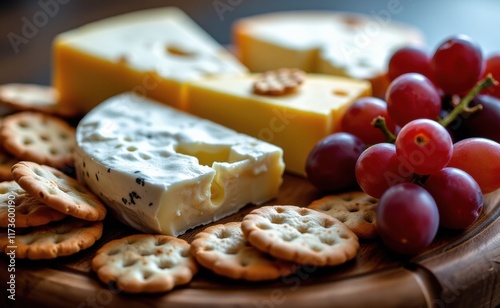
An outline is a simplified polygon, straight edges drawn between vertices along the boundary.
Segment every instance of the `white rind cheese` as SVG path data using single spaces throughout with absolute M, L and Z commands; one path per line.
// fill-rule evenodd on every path
M 281 184 L 284 169 L 282 148 L 236 132 L 212 122 L 195 117 L 145 98 L 140 98 L 131 93 L 126 93 L 111 98 L 96 107 L 81 120 L 77 128 L 76 168 L 78 179 L 86 183 L 108 206 L 118 219 L 138 230 L 177 236 L 196 226 L 209 223 L 236 212 L 249 203 L 261 204 L 275 197 Z

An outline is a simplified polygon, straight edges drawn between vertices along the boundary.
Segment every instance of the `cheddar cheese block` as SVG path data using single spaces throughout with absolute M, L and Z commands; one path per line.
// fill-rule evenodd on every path
M 59 92 L 61 103 L 76 107 L 80 113 L 84 113 L 105 99 L 120 93 L 132 91 L 140 95 L 147 96 L 182 109 L 185 98 L 185 81 L 201 78 L 207 75 L 229 75 L 238 74 L 248 71 L 236 59 L 179 9 L 173 8 L 159 8 L 130 13 L 94 22 L 58 35 L 54 41 L 54 74 L 53 83 Z
M 103 200 L 121 221 L 141 231 L 166 234 L 177 236 L 198 225 L 209 223 L 236 212 L 249 203 L 260 204 L 275 197 L 282 182 L 284 167 L 282 158 L 283 152 L 279 147 L 236 132 L 209 121 L 198 118 L 146 98 L 138 97 L 132 93 L 125 93 L 109 99 L 96 107 L 81 120 L 77 127 L 76 172 L 79 180 L 87 184 L 92 191 Z
M 302 86 L 296 91 L 290 94 L 282 96 L 270 96 L 254 94 L 252 90 L 254 81 L 258 78 L 259 74 L 251 74 L 244 76 L 227 79 L 214 77 L 188 83 L 188 91 L 189 101 L 187 106 L 189 113 L 208 119 L 246 134 L 277 145 L 283 149 L 286 170 L 301 175 L 305 175 L 305 167 L 307 156 L 317 142 L 322 138 L 340 129 L 340 120 L 346 108 L 359 97 L 371 95 L 371 86 L 369 82 L 334 76 L 315 74 L 308 74 Z
M 310 72 L 333 74 L 372 81 L 374 96 L 382 96 L 388 84 L 386 73 L 388 61 L 393 52 L 405 45 L 424 45 L 424 39 L 422 33 L 416 28 L 393 21 L 391 15 L 382 15 L 369 16 L 361 14 L 338 12 L 295 11 L 272 13 L 253 16 L 239 20 L 233 27 L 234 42 L 240 59 L 252 72 L 261 72 L 282 67 L 294 67 Z

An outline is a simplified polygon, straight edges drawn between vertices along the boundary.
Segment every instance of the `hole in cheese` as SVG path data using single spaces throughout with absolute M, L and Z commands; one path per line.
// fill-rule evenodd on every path
M 211 194 L 211 200 L 213 204 L 218 204 L 224 200 L 224 193 L 225 195 L 224 187 L 215 180 L 214 180 L 210 188 Z
M 214 162 L 229 162 L 230 147 L 220 147 L 216 149 L 211 149 L 211 151 L 207 151 L 202 148 L 202 145 L 186 144 L 178 144 L 175 150 L 178 153 L 190 156 L 196 157 L 200 165 L 212 166 Z
M 170 45 L 172 46 L 167 46 L 166 49 L 167 53 L 168 53 L 172 55 L 184 57 L 190 57 L 195 55 L 195 52 L 186 50 L 178 46 L 176 46 Z
M 362 25 L 363 23 L 363 21 L 359 18 L 355 16 L 345 16 L 342 21 L 349 27 L 358 27 Z
M 336 89 L 332 91 L 332 94 L 338 96 L 348 96 L 348 92 L 344 90 L 338 89 Z

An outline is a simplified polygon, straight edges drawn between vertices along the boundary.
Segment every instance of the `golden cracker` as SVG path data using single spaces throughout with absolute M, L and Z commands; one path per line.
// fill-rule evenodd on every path
M 36 111 L 69 117 L 78 114 L 74 111 L 59 103 L 59 95 L 54 87 L 34 84 L 9 83 L 7 84 L 0 85 L 0 103 L 13 109 L 20 111 Z
M 325 213 L 339 220 L 347 225 L 359 238 L 370 239 L 377 236 L 376 223 L 376 211 L 378 200 L 360 191 L 354 191 L 333 195 L 329 195 L 314 201 L 307 207 Z
M 138 234 L 109 242 L 99 249 L 92 261 L 92 268 L 97 274 L 100 280 L 107 284 L 114 281 L 117 287 L 124 292 L 133 293 L 150 293 L 167 292 L 176 286 L 189 283 L 198 270 L 198 266 L 190 252 L 190 245 L 184 240 L 170 236 L 164 235 Z
M 33 226 L 38 226 L 47 224 L 53 221 L 58 221 L 66 217 L 66 215 L 45 205 L 35 198 L 29 195 L 14 181 L 6 181 L 0 183 L 0 227 L 7 227 L 12 225 L 21 228 Z M 13 210 L 9 210 L 10 206 Z
M 8 253 L 14 250 L 16 258 L 37 260 L 40 259 L 52 259 L 63 256 L 68 256 L 90 247 L 102 236 L 103 225 L 102 222 L 91 222 L 69 217 L 63 220 L 42 226 L 29 228 L 17 229 L 12 243 L 5 233 L 0 234 L 0 251 Z
M 32 162 L 23 161 L 16 164 L 12 167 L 12 175 L 15 181 L 27 192 L 41 202 L 52 208 L 65 214 L 73 216 L 81 219 L 93 221 L 105 219 L 106 213 L 106 209 L 103 203 L 87 188 L 81 183 L 58 170 L 49 166 L 42 165 Z
M 25 160 L 32 161 L 57 168 L 62 168 L 73 164 L 73 154 L 75 147 L 75 129 L 63 120 L 53 116 L 41 113 L 26 111 L 7 116 L 2 121 L 0 127 L 0 139 L 4 148 L 15 157 L 21 160 Z
M 196 234 L 191 244 L 191 250 L 199 264 L 219 275 L 231 278 L 252 281 L 272 280 L 293 273 L 296 267 L 293 263 L 280 260 L 266 254 L 251 246 L 243 235 L 240 222 L 231 222 L 224 224 L 220 224 L 209 227 Z
M 253 84 L 253 94 L 272 96 L 281 96 L 289 94 L 298 90 L 299 88 L 305 80 L 306 76 L 306 73 L 298 69 L 281 68 L 281 69 L 267 71 L 260 75 L 257 79 Z
M 254 247 L 275 257 L 302 265 L 325 266 L 330 266 L 342 264 L 355 257 L 359 248 L 358 237 L 344 224 L 338 220 L 326 214 L 307 208 L 288 205 L 276 205 L 274 206 L 265 206 L 254 210 L 244 217 L 241 226 L 243 233 L 247 239 Z

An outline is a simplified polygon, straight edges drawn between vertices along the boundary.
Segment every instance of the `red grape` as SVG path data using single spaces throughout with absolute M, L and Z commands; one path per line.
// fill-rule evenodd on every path
M 434 174 L 430 175 L 425 182 L 424 187 L 432 196 L 436 202 L 439 212 L 441 226 L 452 229 L 464 229 L 468 227 L 477 220 L 483 207 L 483 196 L 480 188 L 476 181 L 468 174 L 460 169 L 447 167 Z
M 416 119 L 423 118 L 434 120 L 438 118 L 441 108 L 441 97 L 436 88 L 428 78 L 418 73 L 408 73 L 400 76 L 390 83 L 386 93 L 387 109 L 392 120 L 397 124 L 402 126 L 411 121 Z
M 383 142 L 387 139 L 380 129 L 371 125 L 374 118 L 378 116 L 383 116 L 386 120 L 386 124 L 391 132 L 395 132 L 395 126 L 389 118 L 385 101 L 375 97 L 364 97 L 357 100 L 347 109 L 342 118 L 341 125 L 342 131 L 350 133 L 360 138 L 365 144 L 369 145 L 377 143 Z
M 385 191 L 390 187 L 399 183 L 408 182 L 412 179 L 413 173 L 404 168 L 396 156 L 396 150 L 394 144 L 386 143 L 380 143 L 371 146 L 362 153 L 358 159 L 356 164 L 355 173 L 358 183 L 362 190 L 369 195 L 375 198 L 380 198 Z
M 481 50 L 478 44 L 469 37 L 465 35 L 457 35 L 449 38 L 439 45 L 432 57 L 431 63 L 433 74 L 438 85 L 445 93 L 452 94 L 464 94 L 476 84 L 482 74 L 484 67 L 483 59 Z
M 500 143 L 500 100 L 495 97 L 487 95 L 477 95 L 470 106 L 481 104 L 483 109 L 470 114 L 464 113 L 458 118 L 462 120 L 464 134 L 468 137 L 484 137 Z
M 329 135 L 318 142 L 309 154 L 306 163 L 306 169 L 307 179 L 315 186 L 319 189 L 325 191 L 335 191 L 355 187 L 357 184 L 355 176 L 355 165 L 358 158 L 365 149 L 365 146 L 362 140 L 351 134 L 342 132 Z
M 435 173 L 446 166 L 452 156 L 453 144 L 450 136 L 444 127 L 435 121 L 424 119 L 419 119 L 411 122 L 403 127 L 397 136 L 395 144 L 398 158 L 403 162 L 407 163 L 413 168 L 415 173 L 422 175 L 426 175 Z
M 391 187 L 383 194 L 379 201 L 376 214 L 377 224 L 377 229 L 381 238 L 386 245 L 393 250 L 399 253 L 410 255 L 414 255 L 422 251 L 429 246 L 435 237 L 439 226 L 439 214 L 436 203 L 430 194 L 422 187 L 412 183 L 402 183 Z
M 389 62 L 388 67 L 388 76 L 391 81 L 403 74 L 408 73 L 419 73 L 425 76 L 431 80 L 433 80 L 432 72 L 430 62 L 430 58 L 425 51 L 417 47 L 407 46 L 409 47 L 404 47 L 396 51 L 392 56 Z
M 486 60 L 485 67 L 485 74 L 491 73 L 494 79 L 498 81 L 500 81 L 500 54 L 490 55 Z M 500 98 L 500 84 L 487 88 L 483 93 L 488 94 L 493 96 L 497 98 Z
M 453 154 L 447 166 L 458 168 L 466 172 L 473 177 L 480 187 L 483 194 L 486 194 L 494 191 L 500 188 L 500 144 L 485 138 L 468 138 L 458 142 L 453 145 Z

